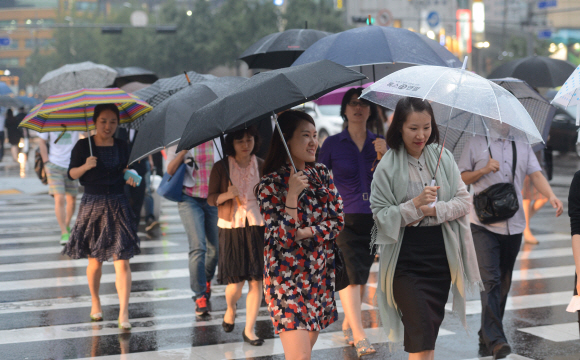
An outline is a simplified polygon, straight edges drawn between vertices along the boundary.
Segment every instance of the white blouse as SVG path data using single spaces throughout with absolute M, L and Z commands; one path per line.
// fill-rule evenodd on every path
M 425 159 L 423 153 L 418 160 L 407 153 L 409 165 L 409 182 L 405 202 L 399 205 L 400 211 L 402 216 L 401 227 L 404 227 L 424 217 L 423 212 L 414 206 L 413 199 L 422 193 L 423 189 L 431 184 L 432 176 L 426 165 Z M 448 202 L 438 201 L 435 206 L 437 217 L 426 217 L 415 226 L 435 226 L 444 222 L 453 220 L 470 213 L 471 197 L 464 182 L 460 179 L 456 195 Z

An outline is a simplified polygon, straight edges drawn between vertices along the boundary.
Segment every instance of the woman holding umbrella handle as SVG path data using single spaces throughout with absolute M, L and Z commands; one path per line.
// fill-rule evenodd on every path
M 131 288 L 131 272 L 128 259 L 140 253 L 137 225 L 133 222 L 133 215 L 124 192 L 124 183 L 137 186 L 131 177 L 125 182 L 123 178 L 129 158 L 129 150 L 126 143 L 113 137 L 119 122 L 119 110 L 115 104 L 100 104 L 95 107 L 93 118 L 97 133 L 89 138 L 79 140 L 72 151 L 68 174 L 71 179 L 80 179 L 80 183 L 85 187 L 77 218 L 68 242 L 61 253 L 74 259 L 88 258 L 87 276 L 92 299 L 92 304 L 90 316 L 92 321 L 103 321 L 99 292 L 103 261 L 113 260 L 116 274 L 116 284 L 120 305 L 118 321 L 119 329 L 130 330 L 128 305 Z M 93 150 L 95 156 L 91 156 L 89 141 L 93 142 Z
M 291 110 L 280 114 L 279 125 L 283 137 L 276 131 L 273 136 L 267 158 L 264 164 L 264 174 L 256 190 L 260 209 L 266 224 L 264 256 L 264 285 L 265 297 L 276 334 L 280 335 L 286 359 L 310 359 L 312 349 L 320 331 L 336 321 L 338 317 L 334 296 L 336 284 L 334 278 L 336 237 L 344 225 L 342 202 L 329 171 L 324 165 L 315 163 L 318 140 L 314 121 L 307 113 Z M 285 141 L 291 156 L 283 157 Z M 290 157 L 299 172 L 295 173 L 290 164 Z

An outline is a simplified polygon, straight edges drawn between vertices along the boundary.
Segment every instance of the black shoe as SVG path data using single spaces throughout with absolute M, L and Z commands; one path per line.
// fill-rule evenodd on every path
M 506 343 L 501 343 L 496 345 L 495 345 L 492 352 L 493 358 L 493 360 L 506 358 L 511 352 L 511 347 Z
M 159 222 L 157 221 L 153 218 L 148 218 L 146 222 L 146 226 L 145 228 L 146 232 L 148 232 L 152 230 L 156 227 L 159 226 Z
M 209 315 L 209 310 L 207 304 L 207 300 L 206 296 L 202 295 L 203 296 L 199 296 L 195 301 L 196 307 L 195 312 L 197 316 L 204 316 Z
M 228 333 L 232 332 L 234 330 L 235 324 L 229 324 L 224 321 L 222 322 L 222 326 L 225 332 Z
M 246 342 L 253 346 L 259 346 L 263 345 L 264 341 L 263 339 L 259 338 L 254 340 L 250 340 L 246 335 L 245 332 L 245 328 L 242 334 L 244 342 Z

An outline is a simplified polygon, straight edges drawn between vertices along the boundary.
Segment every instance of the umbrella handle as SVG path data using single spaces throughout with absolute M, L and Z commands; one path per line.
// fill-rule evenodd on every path
M 438 198 L 436 197 L 435 201 L 429 204 L 428 206 L 431 208 L 435 207 L 436 202 L 437 204 L 437 200 Z M 434 179 L 432 179 L 430 185 L 431 186 L 435 186 L 436 180 Z
M 238 207 L 241 207 L 242 205 L 240 200 L 238 196 L 236 196 L 235 199 L 237 203 Z
M 297 173 L 297 170 L 291 156 L 289 149 L 285 140 L 282 132 L 278 122 L 278 118 L 276 114 L 274 112 L 273 119 L 275 120 L 275 124 L 281 138 L 283 144 L 285 148 L 290 161 L 295 173 Z

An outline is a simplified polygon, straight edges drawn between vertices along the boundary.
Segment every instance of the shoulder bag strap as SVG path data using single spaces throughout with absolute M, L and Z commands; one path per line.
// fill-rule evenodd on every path
M 512 141 L 512 151 L 513 159 L 512 170 L 513 182 L 515 185 L 515 174 L 517 162 L 517 153 L 516 146 L 514 141 Z

